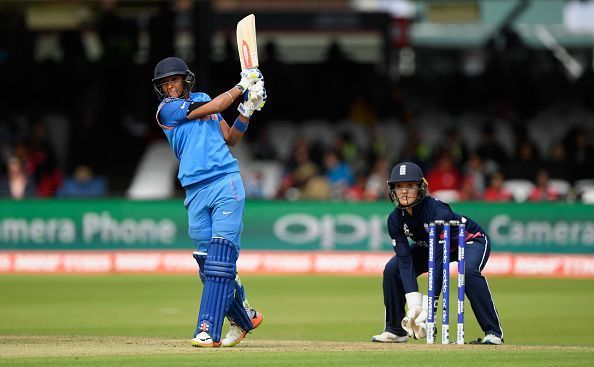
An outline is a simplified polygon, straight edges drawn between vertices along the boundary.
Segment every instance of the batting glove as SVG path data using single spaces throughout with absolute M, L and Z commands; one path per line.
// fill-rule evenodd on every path
M 248 118 L 252 115 L 255 110 L 261 110 L 265 103 L 267 98 L 266 90 L 265 90 L 263 81 L 258 81 L 257 83 L 248 88 L 248 92 L 245 97 L 245 101 L 238 106 L 238 111 L 244 116 Z
M 267 94 L 266 90 L 264 86 L 264 82 L 260 80 L 250 87 L 248 92 L 247 99 L 252 101 L 257 111 L 261 111 L 265 104 L 267 99 Z
M 252 102 L 248 100 L 240 104 L 239 103 L 238 109 L 237 109 L 240 114 L 247 118 L 250 118 L 255 110 L 254 106 Z
M 243 93 L 248 90 L 249 87 L 259 81 L 263 81 L 263 76 L 261 72 L 256 68 L 251 68 L 253 69 L 248 69 L 244 70 L 240 73 L 241 78 L 240 82 L 236 85 L 241 91 Z

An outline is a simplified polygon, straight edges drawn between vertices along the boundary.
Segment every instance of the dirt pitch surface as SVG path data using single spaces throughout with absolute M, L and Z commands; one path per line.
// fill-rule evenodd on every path
M 188 339 L 178 339 L 135 337 L 70 336 L 0 336 L 0 356 L 4 358 L 68 357 L 73 356 L 157 355 L 162 354 L 174 354 L 246 352 L 306 352 L 377 351 L 388 351 L 393 350 L 416 351 L 437 350 L 441 349 L 474 350 L 485 348 L 494 348 L 493 346 L 471 345 L 452 345 L 448 346 L 419 344 L 387 344 L 364 342 L 295 341 L 247 340 L 233 348 L 223 348 L 204 349 L 191 347 Z M 504 345 L 495 348 L 505 351 L 531 351 L 538 350 L 594 353 L 594 347 L 586 346 L 528 346 Z

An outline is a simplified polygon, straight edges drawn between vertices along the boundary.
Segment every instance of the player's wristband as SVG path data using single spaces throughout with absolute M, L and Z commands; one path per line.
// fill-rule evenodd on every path
M 249 125 L 249 121 L 248 123 L 241 122 L 239 118 L 237 118 L 232 126 L 243 133 L 245 133 Z

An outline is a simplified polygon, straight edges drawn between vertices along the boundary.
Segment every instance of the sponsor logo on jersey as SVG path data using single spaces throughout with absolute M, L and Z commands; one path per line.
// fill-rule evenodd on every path
M 412 237 L 412 233 L 411 233 L 409 228 L 407 224 L 405 223 L 403 226 L 403 230 L 405 235 L 408 237 Z

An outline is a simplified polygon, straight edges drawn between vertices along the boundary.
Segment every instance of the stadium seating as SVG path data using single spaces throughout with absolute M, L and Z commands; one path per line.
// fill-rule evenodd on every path
M 534 185 L 530 180 L 524 179 L 511 179 L 509 180 L 505 180 L 503 184 L 505 188 L 509 191 L 516 202 L 523 202 L 527 200 Z
M 549 181 L 549 185 L 556 191 L 560 194 L 562 198 L 565 198 L 568 194 L 571 189 L 571 184 L 567 181 L 563 179 L 550 179 Z
M 454 190 L 436 190 L 438 191 L 431 192 L 430 195 L 435 198 L 441 201 L 448 203 L 456 202 L 459 201 L 459 195 L 458 191 Z
M 174 193 L 174 186 L 178 163 L 171 151 L 167 141 L 162 141 L 151 144 L 147 149 L 141 160 L 135 173 L 130 187 L 127 192 L 127 197 L 131 199 L 160 199 L 172 197 Z
M 296 128 L 299 124 L 287 121 L 274 121 L 269 125 L 268 130 L 269 139 L 275 150 L 278 154 L 281 161 L 286 161 L 290 156 L 296 134 Z
M 586 204 L 590 204 L 594 205 L 594 189 L 592 188 L 590 188 L 583 192 L 583 193 L 581 197 L 582 202 Z
M 594 179 L 580 179 L 582 180 L 577 180 L 574 184 L 575 190 L 577 195 L 582 195 L 587 191 L 594 191 Z
M 273 199 L 278 191 L 282 177 L 284 166 L 282 163 L 275 161 L 258 161 L 250 162 L 245 164 L 240 162 L 240 170 L 246 191 L 246 195 L 258 198 L 269 199 Z M 255 194 L 255 190 L 258 190 L 258 194 Z

